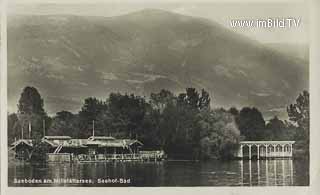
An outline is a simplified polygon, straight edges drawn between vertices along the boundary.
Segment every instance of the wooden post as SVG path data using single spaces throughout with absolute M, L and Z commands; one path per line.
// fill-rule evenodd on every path
M 23 134 L 23 127 L 22 125 L 21 132 L 21 139 L 24 139 Z
M 43 119 L 43 138 L 45 135 L 45 119 Z
M 241 159 L 240 164 L 240 169 L 241 181 L 241 185 L 243 185 L 243 159 Z
M 265 145 L 265 157 L 267 160 L 268 156 L 268 145 Z
M 273 165 L 274 175 L 273 173 L 274 177 L 274 182 L 276 183 L 274 183 L 276 187 L 277 181 L 277 169 L 276 162 L 278 161 L 273 161 Z
M 95 131 L 94 133 L 95 129 L 95 124 L 93 119 L 93 131 L 92 136 L 94 140 L 95 133 L 94 135 Z
M 265 166 L 266 180 L 266 184 L 269 185 L 269 175 L 268 164 L 268 160 L 267 158 L 265 162 Z
M 31 138 L 31 124 L 29 120 L 28 127 L 28 134 L 30 140 Z
M 241 144 L 238 152 L 238 156 L 239 158 L 243 158 L 243 145 Z
M 251 145 L 249 145 L 249 160 L 251 160 Z
M 251 166 L 251 160 L 249 161 L 249 185 L 251 186 L 252 185 L 252 166 Z M 250 147 L 251 148 L 251 146 Z M 251 158 L 250 159 L 251 159 Z
M 260 156 L 259 152 L 260 148 L 259 150 L 259 145 L 257 145 L 257 160 L 259 160 L 259 156 Z
M 260 183 L 260 162 L 258 158 L 257 165 L 257 172 L 258 186 Z
M 290 169 L 289 167 L 290 170 L 290 182 L 292 186 L 293 184 L 293 160 L 291 159 L 290 158 L 289 163 L 290 167 L 289 165 Z

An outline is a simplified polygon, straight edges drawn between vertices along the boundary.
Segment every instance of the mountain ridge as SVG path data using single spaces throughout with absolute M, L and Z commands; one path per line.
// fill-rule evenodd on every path
M 86 97 L 93 95 L 104 99 L 111 92 L 134 92 L 139 95 L 149 96 L 151 92 L 156 92 L 165 87 L 177 93 L 182 91 L 187 87 L 206 88 L 213 96 L 213 105 L 218 106 L 257 106 L 265 112 L 276 108 L 283 107 L 292 102 L 301 90 L 308 88 L 308 69 L 300 63 L 307 63 L 277 51 L 247 37 L 242 36 L 231 31 L 214 22 L 204 19 L 167 12 L 150 10 L 144 10 L 133 14 L 110 17 L 61 16 L 10 16 L 8 25 L 8 59 L 9 99 L 17 99 L 22 88 L 26 85 L 33 85 L 38 88 L 43 95 L 47 106 L 51 113 L 64 109 L 74 111 L 80 108 L 82 100 Z M 72 100 L 72 102 L 59 99 Z M 49 89 L 57 89 L 53 92 Z

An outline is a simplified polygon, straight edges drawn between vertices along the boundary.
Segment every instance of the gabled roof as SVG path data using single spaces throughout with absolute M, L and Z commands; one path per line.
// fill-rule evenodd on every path
M 137 143 L 139 145 L 143 145 L 140 141 L 136 140 L 126 139 L 117 139 L 108 141 L 102 142 L 100 142 L 99 147 L 118 147 L 127 148 L 132 145 Z
M 296 142 L 294 141 L 240 141 L 240 144 L 275 144 L 273 145 L 280 144 L 293 144 Z
M 52 140 L 66 140 L 73 139 L 69 136 L 44 136 L 43 139 Z
M 64 139 L 50 140 L 44 139 L 42 140 L 45 144 L 46 143 L 53 147 L 58 147 L 60 145 L 63 147 L 70 147 L 74 148 L 87 147 L 86 145 L 87 141 L 87 139 L 74 139 L 62 140 Z
M 100 147 L 118 147 L 125 148 L 127 147 L 126 143 L 123 140 L 117 139 L 113 140 L 104 140 L 102 141 L 101 139 L 99 146 Z
M 87 139 L 90 140 L 115 140 L 115 138 L 110 136 L 91 136 Z
M 33 147 L 32 140 L 30 139 L 20 139 L 14 142 L 9 146 L 12 146 L 8 149 L 11 150 L 18 146 L 19 145 L 24 144 L 30 147 Z
M 137 144 L 142 146 L 143 144 L 143 143 L 135 139 L 136 140 L 128 139 L 124 139 L 124 140 L 128 146 L 129 145 Z
M 44 136 L 42 140 L 43 143 L 47 143 L 48 144 L 52 147 L 56 147 L 60 146 L 64 147 L 75 148 L 87 147 L 91 145 L 95 145 L 99 147 L 112 147 L 127 148 L 132 145 L 134 144 L 143 145 L 140 141 L 136 140 L 128 139 L 116 139 L 112 137 L 99 136 L 95 137 L 90 137 L 87 139 L 73 139 L 69 136 Z M 32 140 L 29 140 L 21 139 L 11 144 L 12 148 L 13 148 L 20 144 L 25 144 L 29 146 L 29 147 L 33 147 L 32 142 Z

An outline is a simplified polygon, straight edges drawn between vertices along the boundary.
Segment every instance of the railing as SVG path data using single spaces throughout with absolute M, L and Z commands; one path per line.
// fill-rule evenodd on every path
M 62 148 L 62 144 L 58 145 L 58 146 L 53 153 L 55 154 L 60 152 Z
M 163 160 L 164 158 L 164 154 L 153 153 L 147 154 L 143 154 L 137 153 L 135 154 L 98 154 L 92 155 L 82 154 L 74 156 L 74 160 L 81 162 L 92 161 L 111 161 L 115 160 L 124 161 L 139 161 L 137 160 L 144 161 L 156 161 Z

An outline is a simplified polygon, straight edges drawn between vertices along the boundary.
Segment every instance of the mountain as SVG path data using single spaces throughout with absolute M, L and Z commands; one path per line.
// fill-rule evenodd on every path
M 306 44 L 298 43 L 294 44 L 286 43 L 270 43 L 266 45 L 274 49 L 279 52 L 283 53 L 286 55 L 291 56 L 294 58 L 298 58 L 304 61 L 309 62 L 309 46 Z
M 211 93 L 213 106 L 256 106 L 266 114 L 285 109 L 286 105 L 293 101 L 301 90 L 308 88 L 308 62 L 299 58 L 298 59 L 231 31 L 216 23 L 205 19 L 187 16 L 161 10 L 146 9 L 141 11 L 114 17 L 98 17 L 62 15 L 17 15 L 8 17 L 8 88 L 9 108 L 15 111 L 18 98 L 23 87 L 30 85 L 37 87 L 44 98 L 46 109 L 50 114 L 62 110 L 78 111 L 85 97 L 94 96 L 105 99 L 110 92 L 133 93 L 146 96 L 165 88 L 177 93 L 182 91 L 187 87 L 204 88 Z

